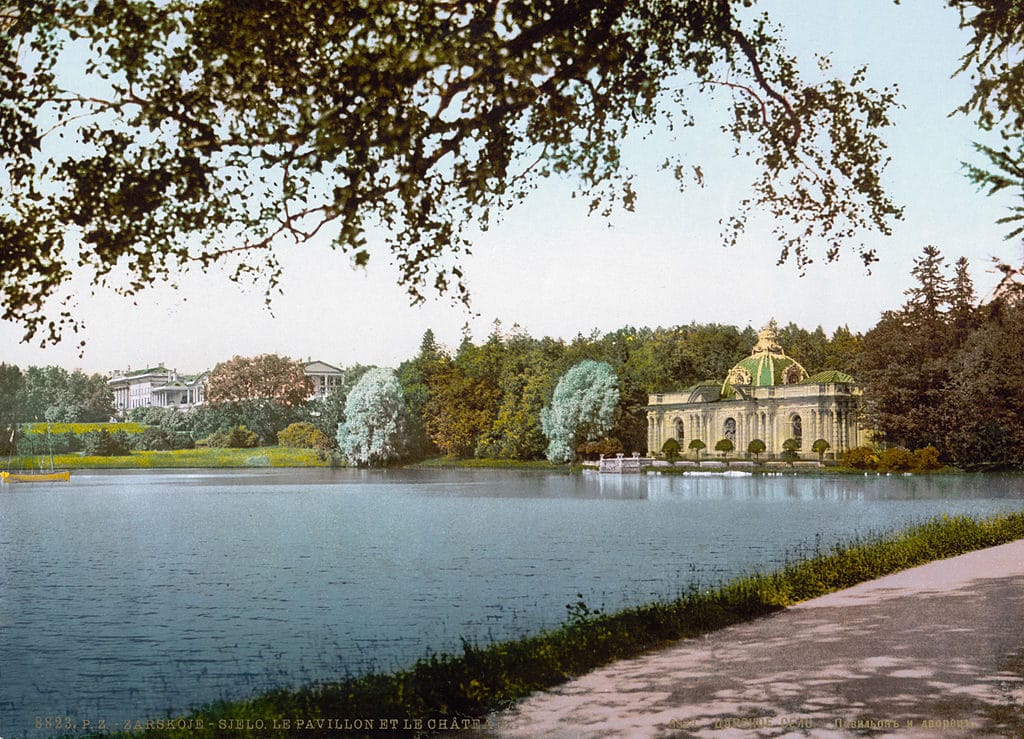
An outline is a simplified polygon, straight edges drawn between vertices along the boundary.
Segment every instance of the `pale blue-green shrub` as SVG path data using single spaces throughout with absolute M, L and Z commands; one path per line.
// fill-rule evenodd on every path
M 345 405 L 345 421 L 340 425 L 337 437 L 338 444 L 342 453 L 351 463 L 361 466 L 379 466 L 401 458 L 405 445 L 406 416 L 403 390 L 396 375 L 391 369 L 373 368 L 366 372 L 348 394 Z
M 541 411 L 541 421 L 543 433 L 548 440 L 546 455 L 551 462 L 558 463 L 569 462 L 574 458 L 577 445 L 582 442 L 594 440 L 607 433 L 613 426 L 620 398 L 616 374 L 608 363 L 585 359 L 571 368 L 563 374 L 555 388 L 551 403 Z

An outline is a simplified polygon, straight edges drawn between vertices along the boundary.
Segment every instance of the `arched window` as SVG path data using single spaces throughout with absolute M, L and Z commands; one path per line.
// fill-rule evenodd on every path
M 802 445 L 802 420 L 800 415 L 794 414 L 791 421 L 792 431 L 792 438 Z
M 723 437 L 735 443 L 736 435 L 736 420 L 730 417 L 725 420 L 723 427 Z
M 683 422 L 680 418 L 676 418 L 674 422 L 675 437 L 679 442 L 683 442 L 684 438 L 684 426 Z

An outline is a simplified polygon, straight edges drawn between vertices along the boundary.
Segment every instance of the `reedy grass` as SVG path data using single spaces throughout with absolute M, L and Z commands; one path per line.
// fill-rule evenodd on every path
M 184 731 L 149 731 L 150 736 L 217 736 L 222 732 L 221 721 L 235 721 L 233 735 L 287 736 L 297 732 L 304 736 L 337 735 L 335 730 L 298 727 L 294 721 L 320 718 L 399 719 L 395 736 L 409 733 L 401 729 L 403 719 L 459 721 L 484 718 L 489 712 L 506 707 L 535 691 L 547 689 L 606 664 L 785 608 L 789 605 L 920 564 L 1024 538 L 1024 511 L 981 520 L 944 516 L 902 531 L 860 539 L 788 564 L 776 571 L 741 577 L 712 588 L 694 588 L 672 601 L 658 602 L 608 614 L 589 608 L 582 600 L 567 606 L 568 620 L 562 627 L 519 640 L 481 646 L 464 641 L 462 655 L 431 655 L 407 669 L 388 674 L 374 674 L 292 691 L 274 691 L 245 701 L 215 703 L 191 714 L 203 724 Z M 274 721 L 291 721 L 289 729 L 274 729 Z M 389 735 L 375 723 L 372 737 Z

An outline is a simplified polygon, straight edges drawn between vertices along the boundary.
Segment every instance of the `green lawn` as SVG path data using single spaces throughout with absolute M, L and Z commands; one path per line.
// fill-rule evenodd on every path
M 86 456 L 74 453 L 54 456 L 54 467 L 68 469 L 194 468 L 275 467 L 319 467 L 328 466 L 328 462 L 319 458 L 315 450 L 278 447 L 262 447 L 249 449 L 212 448 L 168 451 L 132 451 L 130 456 Z M 25 466 L 49 466 L 49 460 L 27 458 Z
M 52 434 L 82 434 L 94 431 L 106 430 L 111 433 L 122 431 L 129 434 L 139 433 L 147 429 L 145 425 L 133 422 L 113 423 L 48 423 L 42 422 L 25 424 L 21 427 L 26 433 L 35 434 L 44 434 L 48 432 Z

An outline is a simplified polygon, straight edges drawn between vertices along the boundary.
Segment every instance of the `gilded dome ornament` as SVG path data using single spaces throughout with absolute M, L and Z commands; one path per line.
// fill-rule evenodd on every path
M 809 373 L 795 360 L 786 356 L 778 340 L 777 325 L 773 319 L 759 332 L 757 341 L 750 356 L 742 360 L 731 369 L 722 387 L 722 396 L 728 395 L 733 386 L 751 386 L 755 387 L 798 384 L 807 379 Z

